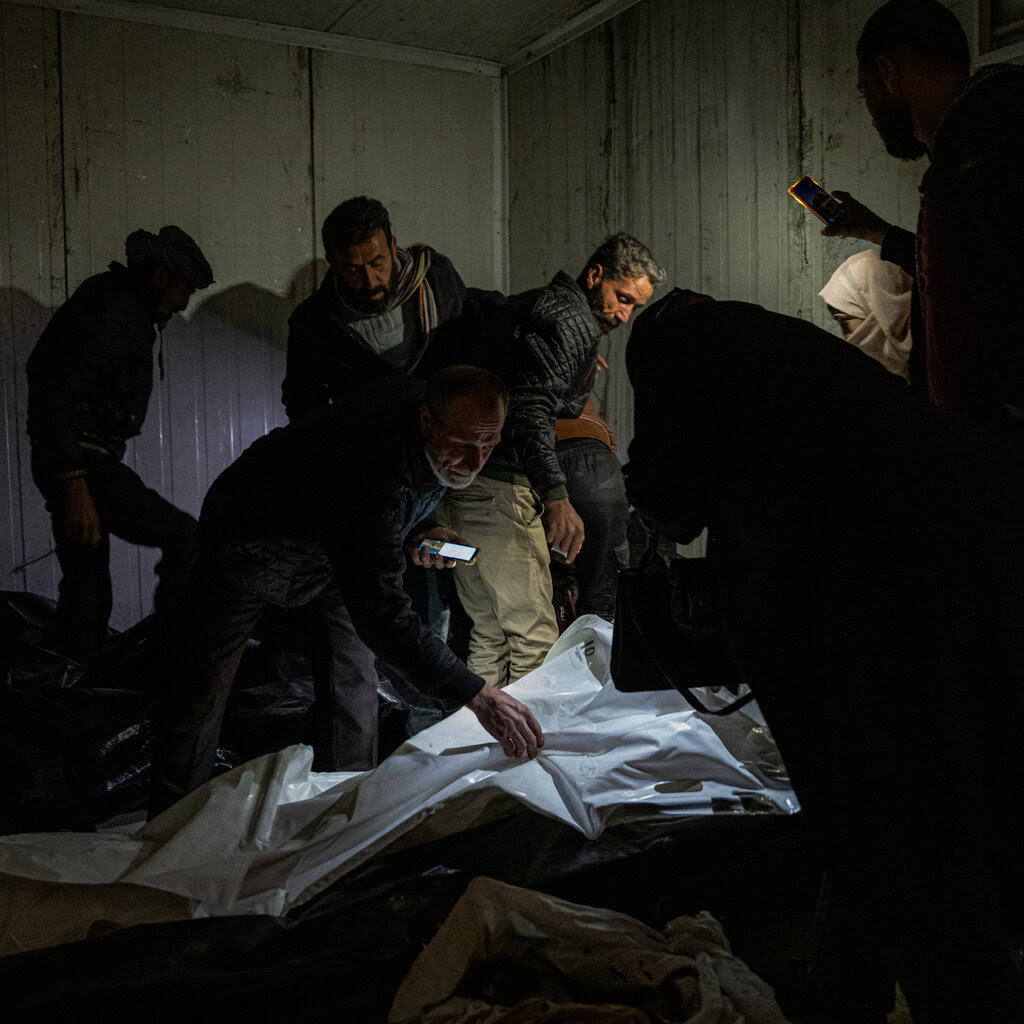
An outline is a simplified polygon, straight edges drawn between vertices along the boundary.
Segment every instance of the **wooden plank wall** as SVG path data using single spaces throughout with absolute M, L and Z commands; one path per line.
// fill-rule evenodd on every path
M 336 204 L 353 195 L 368 194 L 381 200 L 388 209 L 397 243 L 427 242 L 450 257 L 469 286 L 496 288 L 505 268 L 498 264 L 492 243 L 495 196 L 491 132 L 494 98 L 499 81 L 428 68 L 393 65 L 325 52 L 313 52 L 315 140 L 314 175 L 318 226 Z
M 194 514 L 209 483 L 251 440 L 283 420 L 279 400 L 287 314 L 321 276 L 319 222 L 339 200 L 365 191 L 388 204 L 399 241 L 428 241 L 453 258 L 469 284 L 499 288 L 505 278 L 499 85 L 485 77 L 0 3 L 0 403 L 3 415 L 0 439 L 0 588 L 55 595 L 56 575 L 47 519 L 30 478 L 24 431 L 24 361 L 51 312 L 82 279 L 120 256 L 127 231 L 176 221 L 197 237 L 212 261 L 217 282 L 163 333 L 166 377 L 156 385 L 148 422 L 127 456 L 150 484 Z M 508 204 L 511 286 L 515 291 L 545 282 L 561 267 L 575 274 L 591 249 L 612 230 L 630 230 L 646 241 L 669 272 L 669 282 L 758 303 L 828 325 L 817 290 L 858 243 L 822 239 L 814 222 L 784 191 L 805 170 L 832 188 L 847 188 L 888 218 L 913 226 L 921 165 L 902 165 L 886 156 L 855 93 L 853 45 L 876 0 L 841 0 L 825 5 L 803 0 L 645 0 L 603 26 L 512 75 L 508 81 Z M 118 628 L 148 611 L 153 554 L 117 544 L 114 554 Z M 632 398 L 622 363 L 625 328 L 606 344 L 611 367 L 598 392 L 625 451 L 631 434 Z M 951 3 L 973 33 L 974 0 Z
M 25 590 L 48 595 L 56 593 L 56 559 L 43 556 L 52 546 L 49 523 L 31 479 L 28 444 L 24 434 L 26 395 L 23 367 L 33 344 L 53 308 L 65 298 L 65 266 L 63 246 L 63 172 L 60 139 L 60 78 L 56 19 L 50 12 L 18 7 L 0 7 L 0 292 L 0 397 L 3 435 L 0 480 L 0 589 Z M 11 569 L 26 562 L 31 563 L 15 576 Z
M 289 312 L 315 286 L 322 272 L 318 225 L 336 202 L 365 190 L 389 204 L 400 240 L 426 240 L 454 258 L 471 283 L 494 288 L 500 280 L 494 245 L 493 78 L 317 52 L 303 48 L 0 4 L 0 226 L 0 400 L 2 404 L 0 488 L 0 588 L 56 596 L 57 573 L 48 518 L 31 480 L 25 431 L 25 359 L 52 311 L 81 280 L 123 257 L 124 237 L 135 228 L 177 223 L 197 238 L 213 266 L 216 284 L 194 298 L 185 318 L 178 317 L 163 331 L 164 380 L 156 380 L 146 424 L 125 457 L 148 484 L 195 515 L 208 485 L 252 440 L 285 421 L 279 398 Z M 115 542 L 111 555 L 116 601 L 111 625 L 124 629 L 150 611 L 155 553 Z
M 509 227 L 512 288 L 520 290 L 544 283 L 561 267 L 574 275 L 598 242 L 612 232 L 626 229 L 645 241 L 669 273 L 668 283 L 759 304 L 832 328 L 818 292 L 834 269 L 865 243 L 821 238 L 818 222 L 787 195 L 786 188 L 806 171 L 830 188 L 848 190 L 888 218 L 913 228 L 922 163 L 903 164 L 887 156 L 856 93 L 855 42 L 878 0 L 837 0 L 826 5 L 803 0 L 735 0 L 727 5 L 694 0 L 646 0 L 582 38 L 513 74 L 509 82 Z M 605 413 L 620 439 L 623 460 L 632 431 L 632 397 L 622 360 L 629 329 L 620 328 L 606 342 L 610 367 L 599 387 Z M 973 31 L 973 2 L 953 5 L 969 32 Z

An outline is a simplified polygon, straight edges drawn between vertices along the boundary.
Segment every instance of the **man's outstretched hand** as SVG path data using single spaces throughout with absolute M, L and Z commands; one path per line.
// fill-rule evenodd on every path
M 542 729 L 529 708 L 500 689 L 487 685 L 467 704 L 490 735 L 499 741 L 505 754 L 510 757 L 517 757 L 525 754 L 534 759 L 544 742 Z

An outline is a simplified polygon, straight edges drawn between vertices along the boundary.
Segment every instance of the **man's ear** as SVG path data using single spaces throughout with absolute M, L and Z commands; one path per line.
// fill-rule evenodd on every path
M 433 420 L 429 410 L 425 404 L 421 404 L 420 409 L 420 419 L 421 435 L 425 438 L 430 435 L 433 424 Z
M 587 269 L 585 276 L 585 282 L 588 289 L 592 289 L 599 285 L 603 279 L 604 275 L 603 268 L 599 265 L 593 265 Z
M 160 264 L 155 264 L 152 269 L 150 279 L 152 285 L 155 291 L 160 292 L 167 288 L 171 280 L 171 274 L 168 268 Z
M 392 235 L 390 243 L 390 250 L 393 261 L 397 261 L 397 241 L 396 236 Z

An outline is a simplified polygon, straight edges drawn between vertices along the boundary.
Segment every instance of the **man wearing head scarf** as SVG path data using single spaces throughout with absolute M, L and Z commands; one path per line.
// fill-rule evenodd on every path
M 127 441 L 140 433 L 152 389 L 153 342 L 174 313 L 184 311 L 192 294 L 212 283 L 212 270 L 196 242 L 178 226 L 168 225 L 153 233 L 140 229 L 129 234 L 125 246 L 127 265 L 112 261 L 107 271 L 88 278 L 54 314 L 26 363 L 29 389 L 27 428 L 31 443 L 33 476 L 51 515 L 56 550 L 62 573 L 56 614 L 54 643 L 60 654 L 86 665 L 102 648 L 112 604 L 109 558 L 109 535 L 163 550 L 156 570 L 159 581 L 154 601 L 158 614 L 173 601 L 190 559 L 196 520 L 154 492 L 122 462 Z

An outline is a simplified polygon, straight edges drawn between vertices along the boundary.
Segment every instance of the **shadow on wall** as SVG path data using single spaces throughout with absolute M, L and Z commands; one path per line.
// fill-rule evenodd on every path
M 290 283 L 289 294 L 293 308 L 315 291 L 323 280 L 329 268 L 325 258 L 315 258 L 300 266 L 294 274 Z
M 154 358 L 163 349 L 164 378 L 154 369 L 154 388 L 142 434 L 128 444 L 125 459 L 148 485 L 191 514 L 197 515 L 210 482 L 255 439 L 287 421 L 279 394 L 285 370 L 288 318 L 296 305 L 316 287 L 325 263 L 311 260 L 296 270 L 284 296 L 248 282 L 229 286 L 203 300 L 200 295 L 187 319 L 175 316 L 155 345 Z M 27 406 L 26 361 L 53 312 L 19 289 L 0 289 L 0 408 L 3 414 L 0 439 L 5 462 L 0 467 L 0 507 L 9 513 L 8 528 L 0 530 L 0 589 L 20 590 L 55 599 L 59 575 L 47 513 L 31 477 L 30 451 L 25 429 Z M 116 597 L 110 625 L 123 630 L 150 613 L 155 552 L 112 541 L 111 568 Z
M 0 289 L 0 407 L 2 414 L 0 425 L 0 510 L 0 521 L 7 519 L 7 524 L 0 534 L 0 588 L 31 591 L 49 595 L 56 593 L 55 559 L 51 553 L 53 545 L 48 516 L 31 476 L 30 450 L 25 428 L 27 409 L 27 384 L 24 365 L 40 333 L 52 315 L 52 309 L 40 303 L 22 289 Z
M 287 421 L 279 394 L 285 371 L 288 320 L 294 304 L 289 295 L 296 285 L 290 284 L 287 297 L 251 282 L 240 282 L 208 295 L 198 294 L 185 317 L 175 317 L 163 332 L 165 379 L 156 378 L 146 423 L 140 436 L 130 444 L 125 458 L 146 482 L 179 507 L 198 517 L 209 484 L 255 440 Z M 114 542 L 111 559 L 123 560 L 127 568 L 124 588 L 118 587 L 118 571 L 114 569 L 116 602 L 110 625 L 123 630 L 151 611 L 153 569 L 160 552 Z M 134 585 L 133 572 L 143 582 Z
M 199 303 L 189 318 L 190 323 L 202 324 L 206 321 L 217 324 L 220 330 L 230 337 L 268 345 L 283 352 L 286 348 L 287 336 L 287 319 L 293 307 L 289 299 L 249 282 L 229 286 Z
M 164 332 L 167 372 L 169 425 L 172 437 L 185 439 L 195 463 L 195 485 L 184 488 L 178 504 L 197 515 L 206 488 L 249 444 L 286 420 L 279 393 L 285 372 L 288 318 L 294 308 L 315 286 L 319 265 L 312 260 L 296 270 L 284 295 L 249 282 L 230 285 L 196 302 L 186 319 L 176 318 Z M 176 498 L 180 480 L 175 480 Z

